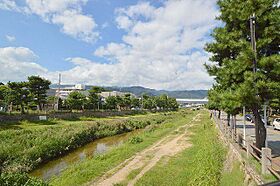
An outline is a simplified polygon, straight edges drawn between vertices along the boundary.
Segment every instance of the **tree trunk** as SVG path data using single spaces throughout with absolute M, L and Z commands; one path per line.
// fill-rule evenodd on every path
M 261 119 L 260 114 L 258 110 L 258 106 L 257 105 L 253 105 L 252 110 L 254 115 L 255 129 L 256 146 L 257 148 L 262 149 L 260 148 L 265 147 L 266 131 L 264 124 Z
M 38 107 L 41 112 L 42 110 L 42 104 L 41 106 L 40 102 L 38 102 Z
M 25 114 L 24 107 L 23 103 L 22 105 L 21 103 L 21 114 Z
M 236 115 L 233 116 L 234 130 L 235 135 L 237 133 L 236 124 Z
M 218 119 L 220 119 L 221 115 L 221 111 L 219 109 L 218 111 Z
M 230 126 L 230 115 L 231 114 L 227 113 L 227 125 Z

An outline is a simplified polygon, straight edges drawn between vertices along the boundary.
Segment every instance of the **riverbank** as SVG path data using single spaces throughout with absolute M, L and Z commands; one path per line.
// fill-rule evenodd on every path
M 181 111 L 170 114 L 168 118 L 162 124 L 158 125 L 151 125 L 151 127 L 148 127 L 136 137 L 123 143 L 124 144 L 116 148 L 112 148 L 108 153 L 98 156 L 86 160 L 73 165 L 66 169 L 61 175 L 50 180 L 50 185 L 56 185 L 54 186 L 65 185 L 80 185 L 85 184 L 100 177 L 106 172 L 115 167 L 125 160 L 130 158 L 138 152 L 146 148 L 154 143 L 172 132 L 177 128 L 191 121 L 194 116 L 201 111 L 181 110 Z
M 142 128 L 152 124 L 160 124 L 168 118 L 172 112 L 167 113 L 160 113 L 140 115 L 125 117 L 98 118 L 83 118 L 79 121 L 56 120 L 42 121 L 38 122 L 26 121 L 1 125 L 0 136 L 0 172 L 29 172 L 39 165 L 64 154 L 83 145 L 96 139 L 123 133 Z

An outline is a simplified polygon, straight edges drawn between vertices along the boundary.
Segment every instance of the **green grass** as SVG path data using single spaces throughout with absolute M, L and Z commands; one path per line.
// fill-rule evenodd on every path
M 122 162 L 132 156 L 137 152 L 141 151 L 160 139 L 165 136 L 179 126 L 186 124 L 197 112 L 189 111 L 182 111 L 168 115 L 169 119 L 165 120 L 163 125 L 160 125 L 153 130 L 149 131 L 143 131 L 137 136 L 144 140 L 140 143 L 131 144 L 129 141 L 118 147 L 112 149 L 108 152 L 100 156 L 91 158 L 73 165 L 68 168 L 58 177 L 53 178 L 50 182 L 50 185 L 61 186 L 59 185 L 71 186 L 83 184 L 95 179 L 103 174 L 109 170 L 115 167 Z
M 31 170 L 41 164 L 65 153 L 71 150 L 79 147 L 95 139 L 122 133 L 145 127 L 152 124 L 160 124 L 167 119 L 171 117 L 173 112 L 170 112 L 171 115 L 167 115 L 163 113 L 141 115 L 136 117 L 126 118 L 119 117 L 115 118 L 98 119 L 91 121 L 75 121 L 55 120 L 35 122 L 25 121 L 16 123 L 2 124 L 0 126 L 0 171 L 9 172 L 26 172 Z
M 196 124 L 190 129 L 189 129 L 192 133 L 190 139 L 192 146 L 176 156 L 171 158 L 168 162 L 162 160 L 154 167 L 143 176 L 135 185 L 155 186 L 162 185 L 160 186 L 193 185 L 211 185 L 211 186 L 220 184 L 221 171 L 223 167 L 223 163 L 225 156 L 225 149 L 218 139 L 218 134 L 213 122 L 209 120 L 209 115 L 207 111 L 202 111 L 201 121 L 196 121 L 192 123 Z
M 255 170 L 257 174 L 261 176 L 261 179 L 265 182 L 263 183 L 268 183 L 273 182 L 279 180 L 272 174 L 262 175 L 261 170 L 261 163 L 254 158 L 254 157 L 250 155 L 248 159 L 246 151 L 241 151 L 241 155 L 242 157 L 246 162 L 248 164 Z
M 220 185 L 223 186 L 240 186 L 244 185 L 244 183 L 245 175 L 243 170 L 241 170 L 241 163 L 237 161 L 235 161 L 232 166 L 233 166 L 231 171 L 230 169 L 230 172 L 224 172 L 222 175 L 221 181 Z

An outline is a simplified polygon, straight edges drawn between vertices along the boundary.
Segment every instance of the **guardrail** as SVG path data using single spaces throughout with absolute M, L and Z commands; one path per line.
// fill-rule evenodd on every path
M 252 139 L 247 140 L 247 138 L 245 141 L 243 134 L 240 134 L 236 132 L 236 128 L 232 126 L 228 126 L 225 122 L 217 118 L 216 114 L 212 113 L 215 122 L 221 132 L 226 138 L 231 139 L 231 141 L 238 144 L 240 148 L 241 149 L 247 152 L 247 157 L 251 156 L 255 158 L 261 165 L 262 169 L 262 174 L 266 174 L 270 172 L 272 174 L 280 180 L 280 164 L 272 159 L 271 155 L 271 149 L 269 148 L 264 148 L 260 149 L 256 147 Z M 274 168 L 278 166 L 279 169 Z

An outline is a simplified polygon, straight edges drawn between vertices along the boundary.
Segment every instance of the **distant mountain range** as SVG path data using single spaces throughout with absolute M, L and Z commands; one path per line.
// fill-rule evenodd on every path
M 176 91 L 160 90 L 152 89 L 139 86 L 132 86 L 130 87 L 103 87 L 107 90 L 112 91 L 129 92 L 136 95 L 136 96 L 140 96 L 144 93 L 145 93 L 152 96 L 157 96 L 162 94 L 166 94 L 171 97 L 179 98 L 183 98 L 188 99 L 186 98 L 201 99 L 207 97 L 207 90 L 182 90 Z M 73 86 L 75 85 L 61 85 L 62 89 L 64 87 L 68 87 Z M 53 84 L 52 86 L 51 84 L 51 88 L 57 88 L 58 86 L 57 84 Z M 92 86 L 88 85 L 86 85 L 86 89 L 88 90 L 91 89 Z

